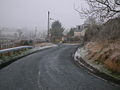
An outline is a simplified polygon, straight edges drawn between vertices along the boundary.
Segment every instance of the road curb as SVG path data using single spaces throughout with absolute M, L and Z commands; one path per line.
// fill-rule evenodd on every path
M 100 71 L 89 64 L 81 57 L 76 57 L 75 54 L 77 51 L 76 51 L 73 56 L 74 57 L 74 61 L 77 66 L 81 67 L 81 66 L 85 68 L 91 73 L 95 75 L 99 78 L 103 79 L 108 82 L 110 82 L 114 84 L 116 84 L 120 86 L 120 80 L 116 80 L 118 79 L 111 77 L 113 76 L 110 76 L 105 73 Z M 77 48 L 77 50 L 78 50 L 78 49 Z

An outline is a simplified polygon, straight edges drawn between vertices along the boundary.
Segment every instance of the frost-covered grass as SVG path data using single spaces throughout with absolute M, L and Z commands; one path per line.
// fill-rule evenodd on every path
M 4 55 L 0 57 L 0 66 L 2 64 L 16 59 L 16 60 L 23 57 L 36 52 L 41 50 L 53 47 L 54 47 L 58 46 L 53 44 L 49 46 L 47 46 L 37 47 L 23 51 L 20 51 L 16 53 L 9 55 L 11 56 L 6 56 Z
M 82 48 L 78 48 L 74 56 L 74 58 L 77 61 L 77 60 L 79 61 L 77 58 L 82 58 L 85 62 L 94 68 L 98 70 L 101 72 L 105 73 L 106 74 L 112 77 L 117 79 L 120 80 L 120 74 L 117 73 L 113 73 L 113 71 L 109 69 L 106 68 L 103 64 L 98 63 L 96 61 L 90 60 L 87 58 L 87 55 L 88 55 L 88 50 L 83 47 Z M 76 57 L 77 57 L 77 58 Z

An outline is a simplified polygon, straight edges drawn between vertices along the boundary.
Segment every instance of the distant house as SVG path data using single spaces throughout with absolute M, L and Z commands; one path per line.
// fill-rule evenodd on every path
M 84 26 L 82 25 L 77 25 L 76 27 L 76 31 L 81 32 L 84 28 Z
M 74 35 L 74 37 L 80 37 L 81 36 L 81 32 L 76 32 L 75 30 Z
M 76 27 L 76 30 L 74 32 L 74 37 L 79 37 L 84 36 L 87 26 L 88 25 L 83 25 L 85 24 L 81 25 L 77 25 Z
M 66 42 L 67 40 L 67 35 L 63 35 L 62 38 L 62 42 Z

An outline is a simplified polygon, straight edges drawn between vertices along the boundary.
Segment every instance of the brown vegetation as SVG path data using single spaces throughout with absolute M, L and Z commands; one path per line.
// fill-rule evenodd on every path
M 87 54 L 89 60 L 97 61 L 99 63 L 104 64 L 107 68 L 113 70 L 111 71 L 116 71 L 120 73 L 120 48 L 119 44 L 120 46 L 120 41 L 117 42 L 113 44 L 114 43 L 110 43 L 106 41 L 102 41 L 98 42 L 91 42 L 87 44 L 86 45 L 85 47 L 87 48 L 89 53 L 88 52 L 88 56 Z
M 100 27 L 98 29 L 98 26 L 93 26 L 89 28 L 88 29 L 85 36 L 85 39 L 87 43 L 85 47 L 88 49 L 88 59 L 95 61 L 104 65 L 109 69 L 111 69 L 113 71 L 119 72 L 120 74 L 120 18 L 114 18 L 116 19 L 112 19 L 107 22 Z
M 89 41 L 94 40 L 92 41 L 105 40 L 109 40 L 111 42 L 118 41 L 119 38 L 120 40 L 120 17 L 117 18 L 108 20 L 107 22 L 102 25 L 93 24 L 95 25 L 90 25 L 86 31 L 86 33 L 84 39 L 85 41 Z

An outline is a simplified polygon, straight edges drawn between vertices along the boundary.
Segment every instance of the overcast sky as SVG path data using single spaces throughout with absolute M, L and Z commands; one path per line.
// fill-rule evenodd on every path
M 50 17 L 56 20 L 60 20 L 60 21 L 63 25 L 65 28 L 69 28 L 83 23 L 83 20 L 81 20 L 79 15 L 73 8 L 75 2 L 76 7 L 80 7 L 85 6 L 84 1 L 85 0 L 0 0 L 0 26 L 8 27 L 23 28 L 21 27 L 34 28 L 36 25 L 39 29 L 44 30 L 48 29 L 47 28 L 47 11 L 50 11 L 51 16 Z

